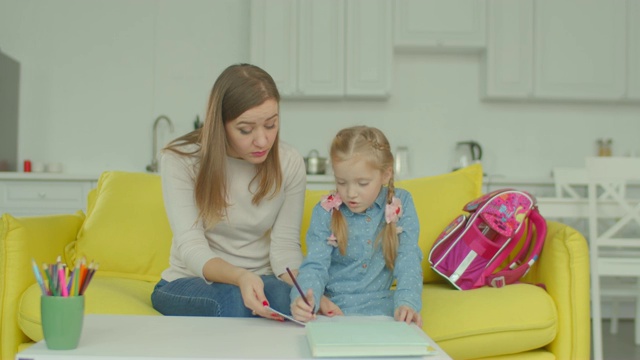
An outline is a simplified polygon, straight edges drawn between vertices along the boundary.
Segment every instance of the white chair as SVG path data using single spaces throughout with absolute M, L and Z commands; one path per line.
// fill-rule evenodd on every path
M 588 180 L 586 168 L 564 167 L 555 167 L 552 171 L 557 198 L 574 200 L 580 203 L 580 206 L 588 204 L 587 195 Z M 617 334 L 619 322 L 620 304 L 621 301 L 636 301 L 636 293 L 635 284 L 629 284 L 626 278 L 612 277 L 608 277 L 600 288 L 600 295 L 601 299 L 606 299 L 611 305 L 611 318 L 609 330 L 611 334 Z M 588 211 L 581 212 L 567 212 L 562 214 L 557 220 L 573 227 L 582 232 L 588 240 Z M 624 184 L 617 182 L 614 186 L 618 192 L 624 196 L 626 190 Z M 600 194 L 601 199 L 607 193 Z M 600 217 L 607 217 L 606 212 Z M 604 221 L 612 221 L 610 218 Z
M 590 250 L 593 359 L 602 359 L 601 294 L 600 277 L 605 276 L 629 277 L 640 278 L 640 196 L 633 197 L 631 189 L 627 189 L 629 184 L 640 184 L 640 158 L 604 157 L 586 158 L 586 167 L 588 182 L 589 246 Z M 636 301 L 635 332 L 635 343 L 640 346 L 640 302 Z M 636 299 L 640 298 L 640 288 L 636 285 L 634 289 Z

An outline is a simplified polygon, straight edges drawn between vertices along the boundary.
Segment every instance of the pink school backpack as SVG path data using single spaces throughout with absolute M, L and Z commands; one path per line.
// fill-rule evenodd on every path
M 429 254 L 429 261 L 433 270 L 441 275 L 460 290 L 468 290 L 485 286 L 500 287 L 517 282 L 525 275 L 540 255 L 546 235 L 546 220 L 539 214 L 535 198 L 529 193 L 512 189 L 501 189 L 486 194 L 466 204 L 463 210 L 470 214 L 457 216 L 438 237 Z M 520 242 L 522 246 L 508 266 L 500 267 Z M 527 228 L 527 236 L 522 237 Z M 537 236 L 533 238 L 534 231 Z

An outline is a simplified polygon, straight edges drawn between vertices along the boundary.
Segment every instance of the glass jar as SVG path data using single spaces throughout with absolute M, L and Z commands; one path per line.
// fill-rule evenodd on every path
M 612 139 L 608 138 L 602 138 L 597 140 L 598 146 L 598 156 L 606 157 L 611 156 L 612 156 Z

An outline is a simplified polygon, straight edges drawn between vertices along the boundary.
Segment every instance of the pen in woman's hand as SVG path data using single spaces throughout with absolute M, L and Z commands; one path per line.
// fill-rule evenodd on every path
M 291 278 L 292 281 L 294 285 L 304 301 L 308 306 L 311 306 L 307 299 L 306 298 L 304 293 L 296 280 L 294 275 L 291 270 L 287 267 L 286 270 Z

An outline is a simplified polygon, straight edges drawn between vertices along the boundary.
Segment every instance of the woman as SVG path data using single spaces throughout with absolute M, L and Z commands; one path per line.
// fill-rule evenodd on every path
M 279 93 L 271 76 L 259 67 L 247 64 L 238 64 L 226 68 L 215 82 L 210 95 L 204 127 L 173 140 L 163 151 L 160 168 L 165 206 L 173 235 L 169 266 L 152 293 L 152 302 L 155 309 L 166 315 L 239 317 L 257 316 L 281 320 L 281 316 L 271 311 L 269 307 L 290 315 L 289 294 L 292 282 L 285 268 L 297 269 L 302 261 L 299 236 L 306 184 L 305 166 L 302 156 L 290 146 L 279 141 Z

